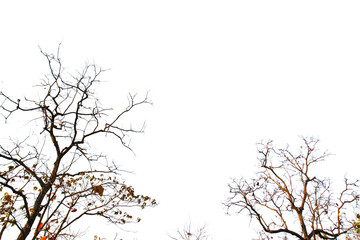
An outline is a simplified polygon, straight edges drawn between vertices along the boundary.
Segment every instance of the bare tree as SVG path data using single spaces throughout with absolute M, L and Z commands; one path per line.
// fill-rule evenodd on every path
M 46 53 L 41 50 L 48 63 L 49 71 L 39 86 L 39 99 L 19 99 L 11 97 L 7 94 L 0 92 L 0 112 L 8 123 L 13 115 L 17 119 L 29 119 L 28 126 L 32 130 L 31 134 L 24 139 L 0 144 L 0 218 L 1 224 L 0 239 L 6 236 L 7 229 L 11 228 L 12 232 L 18 231 L 18 240 L 33 239 L 75 239 L 80 231 L 72 231 L 70 227 L 85 217 L 98 217 L 103 218 L 114 224 L 124 224 L 128 222 L 139 222 L 141 218 L 134 218 L 126 209 L 133 207 L 143 208 L 156 205 L 156 201 L 148 196 L 136 194 L 133 187 L 125 183 L 120 176 L 123 170 L 119 168 L 119 158 L 115 161 L 108 158 L 103 154 L 95 152 L 93 148 L 94 141 L 117 140 L 121 146 L 130 150 L 129 141 L 131 135 L 144 132 L 142 126 L 133 129 L 130 123 L 122 121 L 124 116 L 130 114 L 134 109 L 151 103 L 147 96 L 140 98 L 135 95 L 128 95 L 128 106 L 123 110 L 116 112 L 109 108 L 102 107 L 94 92 L 94 88 L 99 82 L 99 75 L 104 71 L 95 65 L 89 64 L 74 75 L 66 74 L 59 56 L 59 49 L 56 55 Z
M 208 234 L 206 230 L 206 226 L 204 225 L 195 229 L 194 230 L 190 222 L 183 227 L 183 229 L 178 229 L 175 236 L 173 236 L 169 235 L 170 238 L 174 240 L 207 240 L 208 238 Z
M 337 195 L 332 193 L 330 179 L 322 179 L 314 175 L 314 165 L 324 160 L 330 155 L 326 152 L 319 154 L 317 148 L 318 140 L 311 138 L 303 138 L 303 144 L 296 153 L 291 152 L 288 147 L 281 149 L 276 149 L 271 141 L 260 143 L 258 146 L 260 170 L 254 179 L 247 180 L 243 178 L 236 180 L 229 184 L 231 196 L 225 204 L 229 209 L 234 208 L 239 213 L 245 211 L 261 225 L 261 239 L 268 239 L 267 234 L 276 234 L 283 239 L 293 238 L 302 240 L 319 239 L 336 239 L 354 228 L 354 222 L 347 216 L 348 212 L 353 213 L 359 202 L 358 181 L 351 181 L 345 178 L 344 187 Z

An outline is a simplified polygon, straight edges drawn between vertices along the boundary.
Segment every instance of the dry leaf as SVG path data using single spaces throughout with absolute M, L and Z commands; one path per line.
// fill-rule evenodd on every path
M 100 196 L 103 196 L 104 188 L 100 185 L 98 185 L 94 187 L 94 194 L 98 193 Z

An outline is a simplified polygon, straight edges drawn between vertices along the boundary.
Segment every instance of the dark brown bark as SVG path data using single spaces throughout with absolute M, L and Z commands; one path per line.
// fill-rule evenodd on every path
M 137 128 L 132 128 L 131 123 L 123 122 L 123 116 L 131 113 L 133 109 L 146 104 L 151 104 L 147 95 L 140 99 L 135 95 L 128 94 L 128 105 L 123 111 L 115 112 L 110 108 L 102 108 L 94 92 L 94 84 L 99 83 L 98 76 L 104 71 L 94 65 L 88 65 L 76 76 L 72 75 L 64 76 L 64 69 L 58 55 L 52 55 L 42 52 L 47 60 L 50 72 L 39 87 L 43 95 L 40 100 L 25 99 L 21 100 L 15 100 L 7 94 L 0 92 L 0 114 L 8 121 L 15 113 L 24 114 L 22 117 L 32 116 L 28 123 L 34 122 L 34 128 L 38 127 L 31 135 L 36 135 L 36 140 L 43 139 L 40 144 L 34 144 L 30 136 L 21 142 L 13 142 L 11 147 L 0 144 L 0 188 L 5 189 L 7 197 L 0 200 L 0 217 L 5 221 L 0 230 L 0 239 L 8 227 L 14 225 L 19 231 L 17 240 L 46 236 L 56 239 L 75 239 L 77 233 L 69 232 L 69 227 L 84 216 L 101 217 L 115 224 L 124 224 L 128 222 L 139 222 L 140 218 L 135 219 L 122 208 L 137 207 L 143 208 L 156 205 L 156 201 L 145 195 L 137 195 L 131 186 L 126 185 L 120 174 L 124 172 L 115 161 L 109 161 L 105 155 L 93 152 L 89 139 L 94 137 L 113 136 L 112 140 L 117 139 L 122 146 L 132 151 L 129 145 L 129 139 L 132 135 L 143 132 L 143 127 Z M 101 186 L 102 190 L 101 195 L 93 190 L 95 186 Z M 40 224 L 45 227 L 39 228 Z

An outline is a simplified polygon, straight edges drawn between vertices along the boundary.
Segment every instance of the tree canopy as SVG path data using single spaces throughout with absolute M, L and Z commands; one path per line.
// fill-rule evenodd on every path
M 274 234 L 282 239 L 289 237 L 302 240 L 319 239 L 338 239 L 340 235 L 345 235 L 355 227 L 353 214 L 359 206 L 359 185 L 357 180 L 351 181 L 345 177 L 342 190 L 336 194 L 332 191 L 330 179 L 317 176 L 314 170 L 316 165 L 325 160 L 330 155 L 326 152 L 319 153 L 318 146 L 319 140 L 312 138 L 302 138 L 303 144 L 297 147 L 296 151 L 291 151 L 289 147 L 281 148 L 276 148 L 271 140 L 258 144 L 258 160 L 260 170 L 253 179 L 242 178 L 238 180 L 234 179 L 229 185 L 231 195 L 225 204 L 229 210 L 233 209 L 238 213 L 247 212 L 260 226 L 260 239 L 271 239 Z
M 7 236 L 9 228 L 14 233 L 17 229 L 18 235 L 17 240 L 34 239 L 75 239 L 82 231 L 71 227 L 83 217 L 94 217 L 103 218 L 114 224 L 124 224 L 130 222 L 139 222 L 140 218 L 131 216 L 130 207 L 136 207 L 143 208 L 156 205 L 155 199 L 145 195 L 137 194 L 132 186 L 127 184 L 122 178 L 123 169 L 119 168 L 121 159 L 113 160 L 102 153 L 96 152 L 93 147 L 94 139 L 98 139 L 102 141 L 117 141 L 119 146 L 131 150 L 129 140 L 132 135 L 143 132 L 143 127 L 133 128 L 129 122 L 123 121 L 125 115 L 129 115 L 134 109 L 151 103 L 147 95 L 143 97 L 129 94 L 127 108 L 117 112 L 108 107 L 103 107 L 95 94 L 96 84 L 100 83 L 99 76 L 105 71 L 93 64 L 87 64 L 81 71 L 73 73 L 66 72 L 58 52 L 51 54 L 41 51 L 47 62 L 49 68 L 49 72 L 37 87 L 39 95 L 38 99 L 15 97 L 0 91 L 0 112 L 5 120 L 5 124 L 21 119 L 28 119 L 29 133 L 24 139 L 14 140 L 17 136 L 9 136 L 9 141 L 3 141 L 0 145 L 0 217 L 1 223 L 0 238 Z

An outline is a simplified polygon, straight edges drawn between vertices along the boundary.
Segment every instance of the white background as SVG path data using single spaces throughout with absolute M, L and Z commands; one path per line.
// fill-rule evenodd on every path
M 124 106 L 127 92 L 143 94 L 149 89 L 154 105 L 139 112 L 139 119 L 147 122 L 146 134 L 132 139 L 136 157 L 126 152 L 120 158 L 124 167 L 135 171 L 134 175 L 125 176 L 139 192 L 155 197 L 161 203 L 157 208 L 141 211 L 142 223 L 121 229 L 138 231 L 126 233 L 118 228 L 105 232 L 103 225 L 96 223 L 90 230 L 111 240 L 117 230 L 124 239 L 152 240 L 170 239 L 166 236 L 190 221 L 196 225 L 206 224 L 213 239 L 222 240 L 249 239 L 256 236 L 246 216 L 227 215 L 222 203 L 229 196 L 227 185 L 231 177 L 251 176 L 256 170 L 256 141 L 272 138 L 281 146 L 286 143 L 298 145 L 300 135 L 318 137 L 321 141 L 321 146 L 335 154 L 322 168 L 322 174 L 341 177 L 345 174 L 358 177 L 360 120 L 359 110 L 360 50 L 360 1 L 266 1 L 194 0 L 68 1 L 49 1 L 0 1 L 0 87 L 15 95 L 34 94 L 34 86 L 47 71 L 45 58 L 39 53 L 38 45 L 48 52 L 56 51 L 58 43 L 62 42 L 61 55 L 65 65 L 70 70 L 80 69 L 87 61 L 111 69 L 102 76 L 104 83 L 98 90 L 103 102 L 115 106 Z

